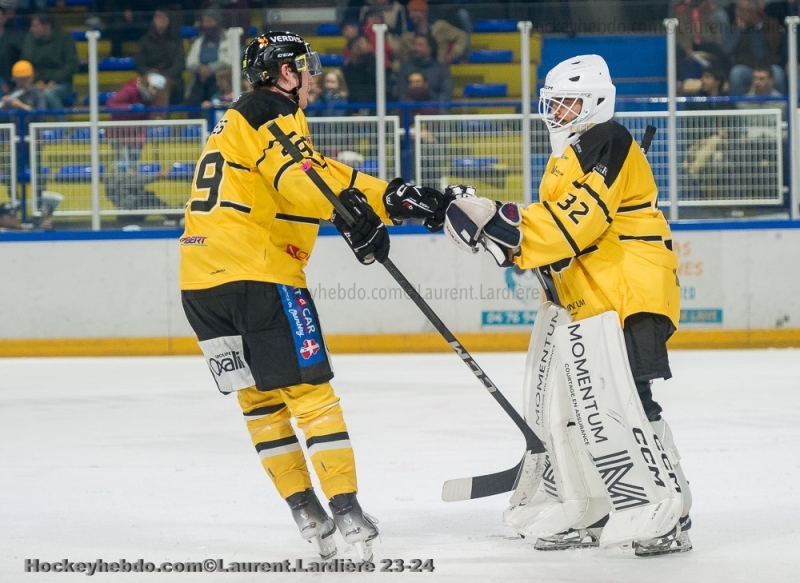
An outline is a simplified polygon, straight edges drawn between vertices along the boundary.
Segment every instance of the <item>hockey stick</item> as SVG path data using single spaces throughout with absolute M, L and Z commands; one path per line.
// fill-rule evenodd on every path
M 510 469 L 493 474 L 450 480 L 445 483 L 443 491 L 443 500 L 448 501 L 458 501 L 494 495 L 512 491 L 516 489 L 525 467 L 525 462 L 533 460 L 527 451 L 518 465 Z M 548 300 L 559 304 L 549 266 L 534 270 Z M 647 125 L 640 147 L 643 153 L 647 155 L 657 128 L 652 125 Z M 532 451 L 529 453 L 541 453 Z
M 475 375 L 517 426 L 525 437 L 527 452 L 540 453 L 545 451 L 543 443 L 533 431 L 520 414 L 514 408 L 468 352 L 430 307 L 413 286 L 394 264 L 388 257 L 382 264 L 401 287 Z M 351 214 L 313 167 L 310 160 L 304 158 L 299 149 L 273 120 L 267 124 L 269 129 L 294 162 L 301 164 L 301 168 L 314 184 L 344 219 L 348 225 L 353 225 L 355 221 Z M 497 480 L 493 476 L 504 475 L 514 470 L 516 475 L 523 462 L 516 467 L 497 474 L 467 479 L 478 482 L 477 487 L 481 488 L 484 484 L 492 484 Z M 447 483 L 442 496 L 446 499 Z M 481 494 L 474 498 L 491 494 Z M 473 489 L 477 485 L 473 483 Z

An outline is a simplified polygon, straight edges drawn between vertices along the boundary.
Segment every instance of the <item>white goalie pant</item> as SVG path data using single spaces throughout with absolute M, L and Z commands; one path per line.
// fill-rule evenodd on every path
M 572 528 L 582 528 L 590 525 L 606 515 L 610 509 L 602 482 L 581 444 L 573 421 L 572 408 L 566 394 L 560 362 L 555 346 L 555 333 L 557 328 L 572 321 L 566 310 L 548 301 L 540 306 L 532 334 L 526 363 L 524 387 L 524 408 L 526 420 L 545 444 L 547 453 L 535 455 L 528 454 L 517 488 L 511 500 L 511 505 L 504 513 L 504 523 L 526 537 L 548 536 Z
M 572 324 L 561 307 L 542 305 L 542 329 L 534 328 L 526 367 L 525 410 L 528 422 L 546 443 L 547 453 L 534 463 L 529 463 L 504 517 L 504 522 L 526 536 L 547 536 L 573 528 L 585 528 L 612 511 L 600 539 L 601 547 L 616 546 L 666 535 L 688 511 L 692 503 L 688 485 L 678 464 L 679 458 L 668 426 L 662 419 L 652 424 L 646 419 L 629 367 L 624 338 L 617 313 L 610 312 Z

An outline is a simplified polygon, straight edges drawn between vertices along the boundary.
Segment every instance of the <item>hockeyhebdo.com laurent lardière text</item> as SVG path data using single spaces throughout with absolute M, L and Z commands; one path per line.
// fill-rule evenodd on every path
M 486 286 L 482 284 L 475 286 L 436 286 L 432 287 L 421 285 L 414 286 L 415 291 L 425 300 L 444 300 L 457 301 L 480 300 L 518 300 L 523 302 L 534 301 L 540 301 L 542 292 L 538 287 L 528 286 L 519 286 L 512 288 L 504 286 Z M 338 283 L 334 285 L 326 285 L 318 284 L 308 290 L 315 301 L 324 300 L 382 301 L 409 299 L 408 295 L 400 286 L 384 287 L 364 287 L 355 283 L 344 285 Z

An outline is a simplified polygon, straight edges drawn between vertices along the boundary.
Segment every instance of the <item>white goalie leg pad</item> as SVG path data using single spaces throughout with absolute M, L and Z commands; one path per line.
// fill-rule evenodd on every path
M 525 367 L 523 386 L 523 413 L 527 422 L 538 436 L 543 440 L 546 430 L 543 411 L 545 396 L 550 386 L 556 381 L 557 375 L 551 374 L 554 351 L 554 334 L 557 327 L 572 320 L 565 309 L 551 302 L 545 302 L 540 305 L 530 338 Z M 510 501 L 511 506 L 526 505 L 536 492 L 542 477 L 545 454 L 536 454 L 537 460 L 529 465 L 529 471 L 523 471 L 516 489 Z
M 569 401 L 564 399 L 565 389 L 559 370 L 558 357 L 554 345 L 555 329 L 572 320 L 567 311 L 551 302 L 545 302 L 539 310 L 531 337 L 525 371 L 524 392 L 524 410 L 527 421 L 544 442 L 547 450 L 527 474 L 523 474 L 509 507 L 504 513 L 504 523 L 527 537 L 545 536 L 566 530 L 572 527 L 592 524 L 607 514 L 609 507 L 599 476 L 581 447 L 571 439 L 572 410 Z
M 541 484 L 547 496 L 535 515 L 528 514 L 529 520 L 519 531 L 522 535 L 533 538 L 544 537 L 563 532 L 571 528 L 583 528 L 592 524 L 609 513 L 610 507 L 604 486 L 597 471 L 583 447 L 573 420 L 573 411 L 562 380 L 545 400 L 548 429 L 546 434 L 549 466 L 545 470 Z
M 544 302 L 539 307 L 530 339 L 525 368 L 523 386 L 523 414 L 528 424 L 546 445 L 546 427 L 544 419 L 544 401 L 549 385 L 555 382 L 556 375 L 551 374 L 554 351 L 554 335 L 556 327 L 571 321 L 569 313 L 561 307 L 552 302 Z M 539 513 L 534 508 L 545 502 L 548 495 L 542 484 L 542 478 L 545 468 L 550 468 L 550 462 L 545 452 L 541 454 L 527 454 L 518 484 L 510 500 L 510 505 L 504 512 L 504 524 L 518 530 L 530 521 L 531 517 Z
M 613 510 L 601 536 L 600 545 L 604 547 L 624 545 L 665 535 L 676 526 L 683 508 L 683 498 L 673 485 L 677 480 L 660 439 L 645 416 L 630 369 L 623 335 L 617 312 L 607 312 L 597 316 L 562 326 L 555 333 L 557 349 L 563 365 L 563 373 L 580 437 L 603 481 Z
M 683 500 L 683 509 L 680 517 L 684 517 L 689 514 L 692 504 L 692 497 L 690 488 L 680 463 L 680 455 L 675 447 L 674 440 L 671 429 L 664 418 L 656 421 L 652 421 L 651 424 L 663 447 L 667 460 L 671 465 L 674 475 L 674 486 L 676 490 L 681 493 Z

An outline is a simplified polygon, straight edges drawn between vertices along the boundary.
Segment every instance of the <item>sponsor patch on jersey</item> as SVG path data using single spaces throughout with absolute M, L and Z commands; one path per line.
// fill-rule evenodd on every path
M 245 360 L 242 336 L 226 336 L 198 342 L 206 360 L 209 368 L 220 392 L 226 394 L 244 389 L 256 384 L 248 364 Z
M 185 237 L 180 237 L 180 244 L 183 245 L 206 246 L 206 241 L 208 237 L 206 236 L 189 236 Z
M 308 290 L 301 288 L 283 285 L 277 285 L 285 313 L 291 329 L 297 356 L 298 364 L 303 368 L 324 362 L 326 357 L 321 332 Z
M 293 258 L 298 260 L 303 261 L 307 260 L 310 254 L 290 244 L 287 244 L 285 251 Z

